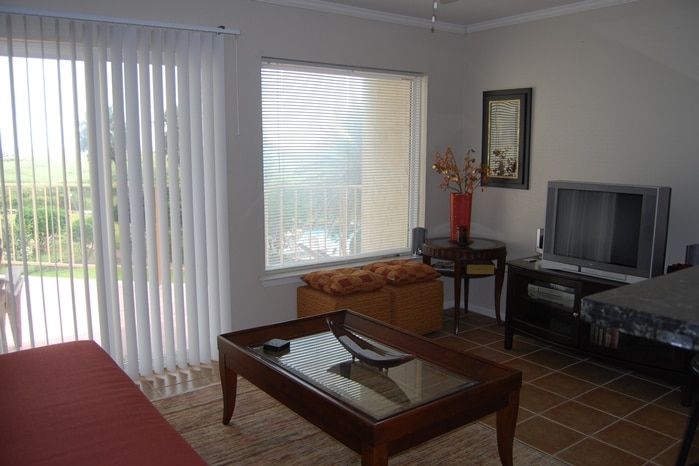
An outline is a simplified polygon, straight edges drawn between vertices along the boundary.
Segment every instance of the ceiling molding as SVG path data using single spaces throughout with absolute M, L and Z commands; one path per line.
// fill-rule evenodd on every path
M 432 24 L 431 19 L 424 19 L 408 16 L 382 12 L 374 10 L 354 7 L 318 0 L 255 0 L 262 3 L 268 3 L 286 6 L 303 8 L 322 12 L 338 14 L 360 18 L 428 29 L 432 29 Z M 435 30 L 460 34 L 466 34 L 467 27 L 463 25 L 441 22 L 437 21 L 435 24 Z
M 595 9 L 604 8 L 637 1 L 638 0 L 585 0 L 568 5 L 550 8 L 542 10 L 512 16 L 484 22 L 471 24 L 466 26 L 466 33 L 473 33 L 503 27 L 535 21 L 565 15 L 587 11 Z
M 459 34 L 472 33 L 560 16 L 633 2 L 638 0 L 583 0 L 573 4 L 545 9 L 484 22 L 465 25 L 437 21 L 434 26 L 434 30 Z M 318 11 L 360 18 L 428 29 L 432 28 L 431 19 L 425 19 L 338 4 L 321 0 L 254 0 L 260 2 L 302 8 Z

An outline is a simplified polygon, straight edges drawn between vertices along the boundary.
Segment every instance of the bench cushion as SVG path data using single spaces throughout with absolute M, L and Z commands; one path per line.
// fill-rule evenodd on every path
M 433 280 L 441 276 L 434 268 L 426 264 L 409 260 L 395 260 L 376 262 L 365 265 L 362 270 L 371 271 L 385 278 L 387 284 L 396 286 Z
M 384 279 L 380 276 L 369 271 L 353 268 L 343 268 L 331 270 L 322 270 L 311 272 L 300 277 L 300 279 L 313 288 L 329 294 L 338 296 L 351 294 L 361 292 L 368 292 L 375 291 L 381 288 L 385 285 Z

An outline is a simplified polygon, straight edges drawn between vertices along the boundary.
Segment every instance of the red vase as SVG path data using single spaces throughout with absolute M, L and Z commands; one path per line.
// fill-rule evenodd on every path
M 471 222 L 472 198 L 473 197 L 472 193 L 450 193 L 450 240 L 456 243 L 458 235 L 458 227 L 466 227 L 467 242 L 470 242 L 470 238 L 471 230 L 470 226 Z

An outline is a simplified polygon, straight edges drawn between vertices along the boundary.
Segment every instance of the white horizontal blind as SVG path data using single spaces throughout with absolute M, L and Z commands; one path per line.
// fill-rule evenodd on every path
M 489 153 L 490 178 L 517 179 L 520 169 L 517 165 L 519 160 L 519 155 L 515 152 L 520 136 L 520 100 L 516 99 L 491 100 L 489 111 L 490 118 L 489 123 L 490 130 L 488 134 L 489 139 L 488 144 L 492 151 L 497 151 L 501 154 Z
M 418 188 L 420 151 L 422 80 L 420 75 L 373 70 L 354 69 L 269 60 L 262 62 L 262 102 L 266 253 L 266 270 L 272 271 L 322 263 L 345 263 L 353 260 L 409 252 L 409 233 L 417 224 Z
M 225 117 L 224 35 L 31 16 L 0 14 L 0 92 L 11 96 L 13 119 L 0 122 L 2 153 L 11 155 L 14 165 L 3 164 L 3 239 L 14 247 L 7 251 L 7 260 L 22 263 L 26 280 L 25 313 L 30 341 L 21 347 L 85 338 L 96 339 L 133 378 L 191 364 L 209 363 L 216 350 L 216 335 L 231 329 L 229 284 Z M 36 206 L 44 203 L 50 210 L 48 217 L 65 220 L 52 222 L 36 249 Z M 15 229 L 7 220 L 17 208 L 25 214 Z M 48 183 L 50 188 L 37 195 L 39 183 Z M 58 270 L 66 270 L 70 280 L 59 278 Z

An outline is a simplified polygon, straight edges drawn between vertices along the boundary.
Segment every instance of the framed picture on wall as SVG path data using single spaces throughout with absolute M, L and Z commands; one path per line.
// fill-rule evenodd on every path
M 490 172 L 488 186 L 521 189 L 529 189 L 529 153 L 531 126 L 532 88 L 521 88 L 519 89 L 484 91 L 483 96 L 483 119 L 482 164 L 488 167 Z

